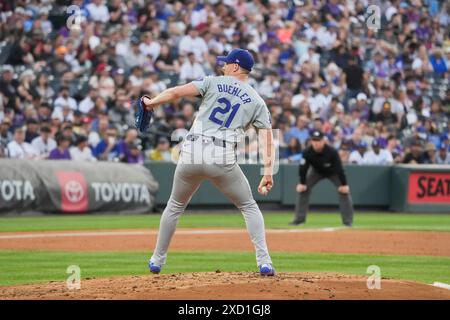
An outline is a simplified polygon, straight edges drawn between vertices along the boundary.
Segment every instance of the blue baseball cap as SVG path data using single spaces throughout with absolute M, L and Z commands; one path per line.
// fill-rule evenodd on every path
M 358 144 L 358 148 L 365 148 L 363 149 L 367 148 L 367 143 L 365 141 L 361 140 Z
M 249 51 L 242 49 L 234 49 L 226 56 L 219 56 L 217 57 L 217 61 L 221 61 L 227 63 L 235 63 L 237 64 L 244 69 L 251 71 L 252 68 L 254 64 L 254 60 L 252 55 Z

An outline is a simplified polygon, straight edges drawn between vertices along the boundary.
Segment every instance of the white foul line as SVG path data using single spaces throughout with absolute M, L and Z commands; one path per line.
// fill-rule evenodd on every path
M 438 282 L 434 282 L 433 285 L 433 286 L 446 289 L 449 290 L 450 290 L 450 285 L 445 283 Z
M 48 238 L 75 237 L 86 237 L 109 236 L 132 236 L 153 235 L 157 235 L 159 231 L 153 230 L 148 231 L 117 231 L 95 232 L 76 232 L 54 233 L 44 232 L 36 233 L 18 234 L 0 235 L 0 240 L 21 239 Z M 246 229 L 213 229 L 191 230 L 181 230 L 176 231 L 176 234 L 186 235 L 231 234 L 238 234 L 247 233 Z M 299 233 L 322 232 L 331 232 L 341 229 L 339 228 L 322 228 L 320 229 L 269 229 L 265 232 L 269 234 L 290 233 Z

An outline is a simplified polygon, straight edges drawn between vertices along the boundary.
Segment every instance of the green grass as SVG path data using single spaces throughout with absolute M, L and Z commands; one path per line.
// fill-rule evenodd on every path
M 54 281 L 65 281 L 69 275 L 65 272 L 69 265 L 78 265 L 81 269 L 81 279 L 125 275 L 143 275 L 148 274 L 146 262 L 150 253 L 140 252 L 98 252 L 94 253 L 31 251 L 0 251 L 0 285 L 12 285 Z M 418 281 L 428 283 L 436 281 L 450 283 L 450 257 L 435 257 L 387 256 L 352 254 L 318 254 L 282 253 L 272 253 L 273 260 L 279 272 L 333 272 L 366 275 L 367 266 L 376 265 L 381 267 L 381 277 Z M 223 271 L 257 271 L 253 253 L 218 252 L 171 252 L 168 259 L 168 263 L 164 269 L 164 273 L 187 272 L 210 272 L 219 269 Z
M 37 231 L 114 229 L 158 228 L 160 215 L 106 215 L 58 216 L 21 217 L 0 217 L 0 232 Z M 355 213 L 354 226 L 361 229 L 396 230 L 418 230 L 441 231 L 450 231 L 450 215 L 436 214 L 401 214 L 379 213 Z M 227 213 L 206 214 L 188 212 L 181 217 L 179 227 L 184 228 L 211 228 L 215 227 L 232 228 L 244 228 L 244 221 L 238 210 Z M 299 227 L 306 228 L 339 227 L 341 223 L 339 212 L 333 213 L 309 213 L 306 225 Z M 293 212 L 269 212 L 265 211 L 264 215 L 267 228 L 299 228 L 287 225 L 293 218 Z

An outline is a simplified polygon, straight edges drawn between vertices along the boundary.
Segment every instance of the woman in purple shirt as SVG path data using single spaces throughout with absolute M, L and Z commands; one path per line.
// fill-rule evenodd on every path
M 71 142 L 69 138 L 64 136 L 60 136 L 57 140 L 57 148 L 53 149 L 50 153 L 48 159 L 55 160 L 71 160 L 71 157 L 69 151 L 69 147 Z

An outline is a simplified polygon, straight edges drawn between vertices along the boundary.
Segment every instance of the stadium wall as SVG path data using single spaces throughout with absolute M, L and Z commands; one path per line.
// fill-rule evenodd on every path
M 347 165 L 345 169 L 355 207 L 383 207 L 387 210 L 399 212 L 445 212 L 450 213 L 450 166 L 399 165 L 393 166 L 377 166 Z M 274 176 L 274 187 L 266 198 L 253 191 L 256 200 L 261 203 L 273 203 L 288 206 L 294 206 L 296 200 L 295 185 L 299 182 L 298 171 L 298 165 L 290 164 L 282 164 L 279 168 L 278 174 Z M 149 162 L 145 166 L 152 172 L 160 187 L 155 200 L 156 204 L 161 205 L 166 203 L 170 195 L 175 165 L 171 163 Z M 200 187 L 191 200 L 191 205 L 223 205 L 230 204 L 229 200 L 218 191 L 209 181 L 205 181 Z M 311 206 L 334 206 L 338 204 L 338 197 L 336 189 L 330 181 L 325 180 L 318 183 L 312 192 L 311 201 Z M 242 164 L 241 168 L 248 178 L 251 188 L 255 191 L 260 179 L 260 165 Z M 410 177 L 418 179 L 410 174 L 422 174 L 419 186 L 414 184 Z M 425 192 L 424 197 L 418 200 L 413 200 L 412 194 L 421 195 Z M 425 177 L 422 173 L 426 173 Z
M 158 184 L 147 169 L 141 166 L 110 162 L 81 162 L 62 160 L 20 160 L 0 159 L 0 214 L 16 214 L 57 213 L 77 214 L 90 213 L 146 213 L 152 210 L 155 203 L 155 195 L 158 189 Z
M 0 159 L 0 214 L 66 213 L 70 214 L 87 213 L 150 213 L 154 206 L 166 204 L 171 192 L 175 163 L 147 162 L 144 166 L 105 162 L 94 163 L 67 161 L 35 161 Z M 450 213 L 450 166 L 403 165 L 391 166 L 363 166 L 349 165 L 345 168 L 355 207 L 382 208 L 396 212 L 439 212 Z M 299 181 L 297 165 L 289 164 L 280 165 L 279 171 L 274 177 L 274 189 L 265 197 L 260 195 L 255 191 L 260 180 L 261 165 L 243 164 L 241 168 L 248 178 L 256 200 L 260 203 L 278 206 L 294 206 L 296 199 L 295 186 Z M 205 181 L 193 197 L 191 204 L 195 206 L 213 206 L 218 207 L 230 205 L 229 200 L 218 191 L 209 181 Z M 335 188 L 330 181 L 324 180 L 317 184 L 312 193 L 311 206 L 337 206 L 338 196 Z

